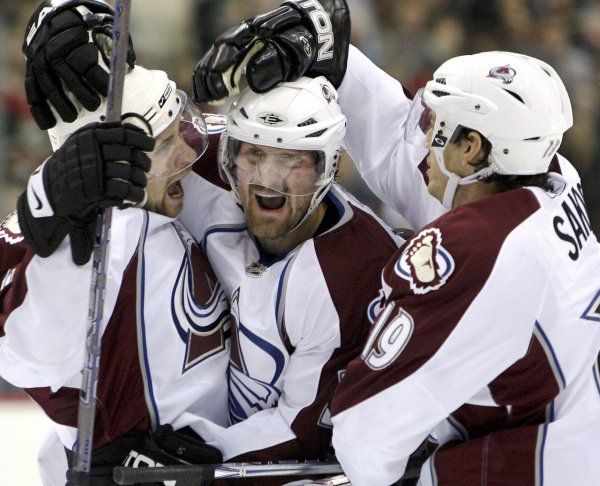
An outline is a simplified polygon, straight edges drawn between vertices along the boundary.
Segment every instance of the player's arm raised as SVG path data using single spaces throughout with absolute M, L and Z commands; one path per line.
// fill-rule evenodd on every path
M 247 20 L 240 25 L 232 28 L 218 38 L 196 67 L 193 78 L 194 94 L 196 102 L 218 101 L 239 92 L 239 81 L 244 71 L 249 85 L 255 92 L 265 92 L 280 82 L 294 80 L 303 75 L 313 77 L 325 75 L 336 88 L 342 81 L 346 67 L 350 32 L 350 18 L 346 0 L 287 0 L 277 9 Z
M 474 396 L 491 396 L 488 386 L 497 376 L 527 354 L 550 270 L 529 256 L 546 244 L 543 236 L 532 236 L 525 225 L 514 228 L 538 210 L 534 200 L 524 191 L 511 210 L 513 218 L 482 223 L 475 211 L 455 212 L 452 219 L 421 231 L 401 248 L 384 272 L 386 287 L 392 289 L 360 357 L 350 364 L 332 403 L 333 443 L 338 459 L 354 485 L 391 484 L 402 476 L 409 456 L 437 425 Z M 475 236 L 468 247 L 464 243 L 464 234 Z M 512 268 L 512 272 L 501 272 L 498 268 Z M 498 211 L 505 213 L 508 208 L 499 206 Z
M 110 47 L 112 42 L 113 8 L 107 3 L 101 0 L 65 0 L 61 2 L 43 0 L 31 17 L 26 28 L 22 51 L 26 58 L 25 90 L 32 114 L 40 129 L 48 129 L 56 124 L 57 116 L 70 123 L 76 119 L 78 110 L 76 103 L 91 111 L 97 109 L 101 101 L 100 96 L 106 96 L 108 91 Z M 127 60 L 131 68 L 135 62 L 135 55 L 130 37 Z

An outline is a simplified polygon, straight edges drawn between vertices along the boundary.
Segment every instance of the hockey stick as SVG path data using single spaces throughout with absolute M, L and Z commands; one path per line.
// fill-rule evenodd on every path
M 91 465 L 100 354 L 100 333 L 103 314 L 106 273 L 112 216 L 112 209 L 98 210 L 93 255 L 93 264 L 88 312 L 88 330 L 86 338 L 86 351 L 78 411 L 78 429 L 75 464 L 73 468 L 73 477 L 75 484 L 84 486 L 89 483 L 89 473 Z M 107 122 L 120 121 L 129 34 L 128 24 L 131 7 L 131 0 L 116 0 L 115 15 L 113 30 L 113 46 L 111 60 L 107 106 Z
M 152 468 L 146 467 L 142 468 L 116 467 L 113 472 L 113 480 L 120 485 L 129 485 L 139 483 L 146 483 L 176 480 L 197 484 L 201 484 L 217 479 L 251 478 L 256 477 L 287 476 L 305 475 L 336 474 L 343 472 L 340 465 L 335 462 L 305 461 L 301 462 L 229 463 L 218 464 L 169 466 Z

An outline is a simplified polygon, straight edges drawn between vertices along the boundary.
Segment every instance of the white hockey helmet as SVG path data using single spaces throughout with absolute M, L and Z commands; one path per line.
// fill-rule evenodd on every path
M 545 173 L 562 140 L 563 133 L 573 125 L 573 118 L 570 100 L 562 81 L 554 69 L 547 63 L 526 55 L 500 51 L 492 51 L 452 58 L 441 65 L 435 72 L 433 78 L 415 97 L 407 123 L 406 139 L 414 143 L 423 141 L 426 133 L 432 128 L 431 147 L 435 152 L 443 172 L 450 175 L 443 162 L 443 150 L 448 141 L 453 143 L 464 129 L 477 131 L 491 143 L 490 166 L 471 176 L 461 179 L 454 174 L 447 187 L 444 204 L 448 206 L 448 197 L 453 196 L 457 185 L 471 183 L 489 176 L 493 173 L 509 175 L 529 175 Z
M 196 153 L 196 158 L 178 165 L 176 170 L 168 173 L 158 174 L 153 173 L 151 168 L 149 175 L 162 178 L 171 176 L 188 168 L 202 156 L 208 145 L 207 130 L 203 115 L 193 103 L 189 103 L 186 93 L 176 88 L 175 84 L 164 71 L 146 69 L 137 65 L 125 75 L 121 115 L 122 122 L 132 124 L 142 129 L 151 136 L 155 138 L 180 117 L 179 134 L 183 139 Z M 89 112 L 70 94 L 66 93 L 78 110 L 78 119 L 71 123 L 64 122 L 55 114 L 58 121 L 54 128 L 48 129 L 48 133 L 54 152 L 68 139 L 70 135 L 87 124 L 105 121 L 107 102 L 105 97 L 97 110 Z
M 239 166 L 238 154 L 241 143 L 246 142 L 254 145 L 312 152 L 315 157 L 314 175 L 300 192 L 290 192 L 285 180 L 292 174 L 292 165 L 281 162 L 278 182 L 261 180 L 260 175 L 251 183 L 267 187 L 281 193 L 293 196 L 314 195 L 306 215 L 310 214 L 326 194 L 338 169 L 340 148 L 346 132 L 346 119 L 337 103 L 337 91 L 325 77 L 310 78 L 302 77 L 292 82 L 282 83 L 268 92 L 261 94 L 254 93 L 248 87 L 232 105 L 228 115 L 227 130 L 221 135 L 219 158 L 221 171 L 234 190 L 238 184 Z

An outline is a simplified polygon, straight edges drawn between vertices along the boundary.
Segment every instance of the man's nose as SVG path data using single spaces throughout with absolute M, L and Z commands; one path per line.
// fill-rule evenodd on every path
M 260 177 L 263 182 L 281 182 L 282 175 L 281 166 L 277 161 L 269 157 L 259 163 L 259 173 Z
M 177 155 L 175 159 L 175 168 L 178 169 L 194 161 L 197 157 L 196 151 L 191 147 L 182 139 L 180 139 L 177 149 Z

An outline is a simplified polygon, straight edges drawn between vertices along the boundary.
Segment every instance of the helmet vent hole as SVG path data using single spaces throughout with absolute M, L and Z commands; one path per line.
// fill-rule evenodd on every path
M 521 96 L 520 96 L 516 93 L 512 91 L 505 89 L 503 90 L 505 91 L 519 101 L 524 104 L 525 104 Z
M 298 127 L 302 127 L 314 124 L 318 123 L 317 122 L 314 118 L 309 118 L 311 119 L 308 119 L 303 122 L 302 122 L 297 125 Z
M 439 97 L 448 96 L 449 94 L 448 92 L 437 90 L 433 90 L 432 92 L 435 96 Z
M 101 115 L 100 117 L 100 121 L 104 122 L 106 120 L 106 116 L 105 115 Z
M 538 135 L 537 137 L 533 137 L 525 139 L 523 140 L 528 141 L 535 141 L 540 140 L 540 138 Z
M 246 112 L 244 108 L 242 107 L 240 110 L 240 112 L 242 115 L 243 116 L 247 119 L 249 119 L 249 117 Z
M 446 85 L 446 79 L 444 78 L 438 78 L 434 80 L 436 81 L 434 82 L 441 84 Z
M 324 133 L 328 130 L 327 129 L 323 129 L 316 132 L 314 132 L 308 135 L 306 135 L 307 138 L 312 137 L 319 137 Z

